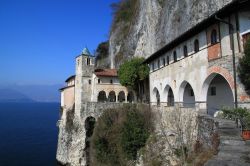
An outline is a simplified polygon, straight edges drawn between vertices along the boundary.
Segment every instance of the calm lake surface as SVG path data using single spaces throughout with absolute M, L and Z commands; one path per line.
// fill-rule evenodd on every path
M 59 111 L 60 103 L 0 103 L 0 166 L 56 166 L 56 155 L 57 139 L 58 129 L 56 123 L 59 117 Z

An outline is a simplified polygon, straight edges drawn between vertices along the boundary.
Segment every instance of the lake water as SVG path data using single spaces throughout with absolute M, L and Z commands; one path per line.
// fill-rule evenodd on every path
M 0 103 L 0 166 L 56 166 L 56 152 L 58 129 L 56 123 L 59 117 L 59 110 L 60 104 L 56 103 Z

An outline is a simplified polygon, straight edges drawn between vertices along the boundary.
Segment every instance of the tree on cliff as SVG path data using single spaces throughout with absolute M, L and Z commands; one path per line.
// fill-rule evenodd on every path
M 137 94 L 138 97 L 139 84 L 140 82 L 141 81 L 147 78 L 149 74 L 149 66 L 148 68 L 147 64 L 143 64 L 144 58 L 140 58 L 136 57 L 132 59 L 124 62 L 120 67 L 118 74 L 120 81 L 120 83 L 124 86 L 128 87 L 134 90 Z
M 244 85 L 247 92 L 250 93 L 250 40 L 246 40 L 248 41 L 246 42 L 244 51 L 245 55 L 239 60 L 239 69 L 238 67 L 239 72 L 239 76 L 241 81 Z
M 109 41 L 104 41 L 106 42 L 101 42 L 98 46 L 95 53 L 97 65 L 99 67 L 107 68 L 110 65 L 106 63 L 105 64 L 105 59 L 108 58 L 109 54 Z

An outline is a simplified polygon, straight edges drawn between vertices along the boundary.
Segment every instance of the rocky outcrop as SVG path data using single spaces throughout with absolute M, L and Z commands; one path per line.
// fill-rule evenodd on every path
M 213 0 L 209 1 L 205 0 L 138 0 L 139 4 L 136 9 L 137 12 L 134 15 L 133 22 L 130 24 L 128 32 L 124 31 L 124 26 L 128 26 L 121 20 L 114 23 L 115 25 L 111 32 L 109 41 L 110 43 L 109 53 L 111 62 L 111 66 L 119 66 L 123 60 L 135 56 L 147 57 L 183 33 L 215 12 L 232 1 L 233 0 Z

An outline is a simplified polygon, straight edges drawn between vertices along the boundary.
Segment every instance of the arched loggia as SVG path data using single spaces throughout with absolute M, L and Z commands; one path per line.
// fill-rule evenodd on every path
M 100 91 L 98 95 L 98 100 L 96 101 L 101 102 L 106 102 L 107 101 L 106 92 L 104 91 Z
M 109 92 L 108 101 L 111 102 L 116 102 L 116 95 L 114 91 L 110 91 L 112 92 Z
M 181 103 L 182 101 L 183 103 L 183 107 L 195 107 L 195 96 L 192 86 L 186 81 L 182 82 L 182 83 L 180 87 L 179 94 Z
M 125 100 L 125 95 L 124 91 L 120 91 L 118 95 L 118 101 L 120 102 L 124 102 Z
M 164 97 L 165 95 L 164 99 L 166 103 L 167 101 L 167 106 L 174 106 L 174 101 L 175 103 L 174 96 L 172 89 L 168 84 L 164 89 Z
M 160 100 L 160 94 L 157 88 L 154 88 L 153 90 L 153 94 L 154 102 L 156 102 L 159 107 L 161 101 Z
M 215 73 L 211 73 L 204 82 L 203 85 L 202 92 L 202 96 L 205 100 L 207 104 L 207 111 L 209 115 L 214 115 L 215 112 L 221 110 L 222 107 L 229 107 L 233 108 L 234 106 L 234 98 L 232 90 L 227 80 L 221 74 Z

